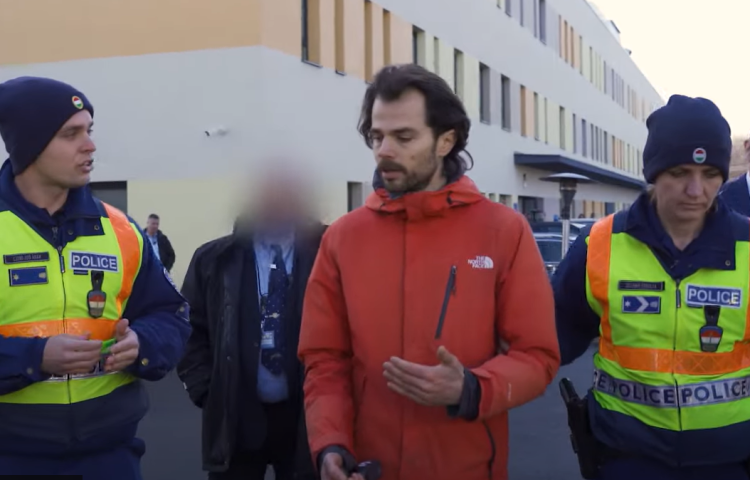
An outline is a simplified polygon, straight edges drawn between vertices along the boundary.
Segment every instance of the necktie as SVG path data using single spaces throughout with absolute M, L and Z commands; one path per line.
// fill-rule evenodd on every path
M 270 272 L 265 308 L 263 312 L 263 324 L 262 328 L 263 346 L 261 353 L 261 362 L 272 374 L 277 375 L 283 373 L 283 364 L 285 356 L 285 345 L 283 333 L 283 315 L 289 281 L 280 245 L 272 245 L 274 257 Z

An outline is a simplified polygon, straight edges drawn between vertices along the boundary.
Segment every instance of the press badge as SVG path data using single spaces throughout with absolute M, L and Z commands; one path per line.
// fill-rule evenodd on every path
M 274 331 L 263 331 L 262 334 L 261 348 L 266 349 L 271 349 L 275 348 Z

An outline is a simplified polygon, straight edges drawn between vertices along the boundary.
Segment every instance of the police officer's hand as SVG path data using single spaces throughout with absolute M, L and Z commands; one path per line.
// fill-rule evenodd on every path
M 120 371 L 126 368 L 137 360 L 139 352 L 139 342 L 137 334 L 133 330 L 129 328 L 129 321 L 126 319 L 122 319 L 117 322 L 115 333 L 116 342 L 109 350 L 110 354 L 106 360 L 105 365 L 105 371 L 109 372 L 116 371 Z
M 62 334 L 48 338 L 45 346 L 41 368 L 43 372 L 54 375 L 77 374 L 83 374 L 91 372 L 100 359 L 102 342 L 97 340 L 89 340 L 89 335 L 76 335 Z
M 337 453 L 332 452 L 327 454 L 322 458 L 321 475 L 321 480 L 365 480 L 360 474 L 355 474 L 348 476 L 343 467 L 344 462 L 342 456 Z
M 444 406 L 457 405 L 460 401 L 463 388 L 464 376 L 464 368 L 460 361 L 443 346 L 439 346 L 437 353 L 438 365 L 422 365 L 410 362 L 394 357 L 384 364 L 384 376 L 390 389 L 422 405 L 431 406 Z

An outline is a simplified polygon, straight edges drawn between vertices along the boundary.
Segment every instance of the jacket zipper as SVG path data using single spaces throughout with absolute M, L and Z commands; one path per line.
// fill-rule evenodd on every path
M 435 335 L 435 339 L 440 339 L 451 295 L 455 292 L 455 284 L 457 267 L 452 264 L 450 271 L 443 299 Z
M 673 333 L 673 350 L 676 355 L 677 347 L 676 342 L 679 319 L 679 310 L 681 307 L 681 293 L 680 284 L 681 280 L 676 280 L 676 302 L 675 321 Z M 677 399 L 676 406 L 677 404 L 678 423 L 680 431 L 682 431 L 682 417 L 681 406 L 679 396 L 679 386 L 674 369 L 674 362 L 673 360 L 672 374 L 674 383 L 676 388 L 675 393 Z
M 493 471 L 494 463 L 496 456 L 496 446 L 495 441 L 490 428 L 487 422 L 483 421 L 483 425 L 486 431 L 490 445 L 491 453 L 490 459 L 488 463 L 488 480 L 492 480 L 493 476 Z
M 403 226 L 403 234 L 401 280 L 401 294 L 400 298 L 401 316 L 401 350 L 402 358 L 405 358 L 406 354 L 405 349 L 405 296 L 406 279 L 407 245 L 407 220 L 405 217 L 402 224 Z M 402 434 L 400 439 L 399 454 L 399 464 L 403 461 L 404 440 L 403 433 L 406 429 L 405 427 L 406 417 L 403 407 L 400 410 L 400 423 L 402 426 Z

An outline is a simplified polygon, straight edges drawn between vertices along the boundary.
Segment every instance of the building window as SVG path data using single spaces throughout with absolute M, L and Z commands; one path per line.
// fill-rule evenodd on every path
M 368 0 L 366 0 L 364 12 L 365 14 L 365 81 L 370 82 L 373 80 L 375 73 L 373 66 L 374 61 L 373 52 L 374 45 L 373 44 L 373 4 Z
M 491 123 L 491 110 L 490 85 L 491 81 L 490 74 L 490 69 L 485 65 L 480 63 L 479 69 L 480 71 L 479 79 L 480 83 L 480 121 L 486 123 Z
M 301 9 L 302 13 L 301 20 L 301 25 L 302 55 L 302 61 L 310 61 L 309 42 L 309 21 L 308 0 L 301 0 Z
M 382 17 L 383 27 L 382 31 L 383 43 L 383 55 L 384 65 L 392 65 L 392 49 L 391 40 L 392 36 L 391 31 L 391 15 L 390 11 L 384 9 L 382 13 Z
M 433 38 L 433 73 L 440 74 L 440 54 L 441 50 L 440 46 L 440 42 L 438 38 Z
M 522 85 L 520 86 L 521 108 L 521 136 L 528 136 L 527 119 L 528 121 L 527 114 L 528 107 L 527 102 L 526 87 Z
M 539 37 L 542 43 L 546 44 L 547 40 L 546 34 L 547 32 L 546 9 L 546 0 L 539 0 Z
M 578 149 L 577 128 L 577 118 L 576 114 L 572 114 L 572 122 L 573 144 L 573 153 L 578 153 Z
M 511 131 L 511 83 L 509 78 L 505 76 L 501 76 L 501 106 L 502 110 L 501 123 L 502 128 L 508 131 Z
M 608 92 L 607 86 L 608 82 L 607 68 L 607 64 L 604 60 L 602 69 L 603 75 L 603 83 L 604 93 L 607 94 Z
M 348 213 L 362 206 L 363 205 L 364 195 L 363 186 L 361 182 L 347 182 L 347 205 Z
M 561 149 L 566 149 L 566 127 L 565 122 L 566 124 L 565 113 L 565 108 L 561 106 L 559 109 L 560 136 L 560 145 Z
M 524 26 L 525 25 L 524 20 L 524 4 L 525 0 L 520 0 L 519 5 L 519 21 L 522 26 Z
M 455 93 L 464 101 L 465 94 L 463 73 L 464 69 L 464 60 L 463 53 L 455 48 L 454 53 L 454 81 Z
M 547 99 L 545 96 L 544 103 L 544 143 L 549 144 L 549 106 L 547 103 Z
M 585 119 L 581 119 L 581 123 L 582 141 L 581 143 L 582 147 L 582 154 L 585 158 L 587 155 L 588 146 L 587 143 L 587 123 Z
M 534 137 L 536 140 L 540 140 L 539 109 L 539 98 L 538 93 L 534 92 L 533 97 L 534 121 Z
M 532 19 L 533 25 L 533 30 L 535 38 L 539 38 L 539 27 L 538 0 L 532 0 L 533 4 L 533 15 Z
M 413 27 L 412 38 L 412 47 L 413 63 L 421 65 L 419 51 L 420 31 L 417 27 Z
M 518 0 L 505 0 L 505 12 L 508 16 L 512 16 L 512 3 Z
M 603 143 L 604 159 L 605 163 L 610 164 L 612 163 L 612 159 L 610 157 L 609 140 L 609 136 L 607 132 L 603 130 Z

